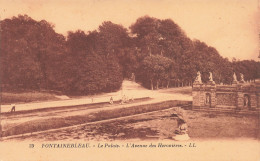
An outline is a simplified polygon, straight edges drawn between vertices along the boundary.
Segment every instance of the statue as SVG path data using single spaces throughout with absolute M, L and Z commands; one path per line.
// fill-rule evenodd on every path
M 244 97 L 244 107 L 248 107 L 249 105 L 249 97 L 250 96 L 246 95 Z
M 173 113 L 170 117 L 174 117 L 175 119 L 177 116 L 177 128 L 174 133 L 174 136 L 172 138 L 175 140 L 183 141 L 184 140 L 189 140 L 190 138 L 188 134 L 188 128 L 187 123 L 184 118 L 185 113 L 183 112 L 186 112 L 182 110 L 178 110 L 178 111 Z
M 245 82 L 244 77 L 244 76 L 241 72 L 240 74 L 241 78 L 241 82 Z
M 133 72 L 131 75 L 131 81 L 135 82 L 135 74 Z
M 213 79 L 212 72 L 209 72 L 210 76 L 209 77 L 209 81 L 214 84 L 216 83 L 213 81 Z
M 209 77 L 209 81 L 213 81 L 212 72 L 209 72 L 210 76 Z
M 197 78 L 196 76 L 195 82 L 197 82 L 202 83 L 201 79 L 201 75 L 199 71 L 197 73 Z
M 206 103 L 205 101 L 206 105 L 210 105 L 211 104 L 211 100 L 210 95 L 208 92 L 206 95 Z
M 233 75 L 233 82 L 237 82 L 237 78 L 235 72 Z

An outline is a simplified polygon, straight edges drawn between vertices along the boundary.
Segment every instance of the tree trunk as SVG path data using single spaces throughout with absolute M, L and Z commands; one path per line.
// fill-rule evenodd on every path
M 157 79 L 156 84 L 156 88 L 158 91 L 159 87 L 159 81 Z
M 166 88 L 168 89 L 169 87 L 170 81 L 168 79 Z
M 151 84 L 151 90 L 153 90 L 153 80 L 150 80 Z

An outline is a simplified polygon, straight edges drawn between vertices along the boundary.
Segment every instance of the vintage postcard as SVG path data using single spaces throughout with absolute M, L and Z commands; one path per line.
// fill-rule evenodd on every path
M 0 161 L 86 161 L 112 160 L 117 161 L 231 161 L 260 161 L 260 77 L 259 24 L 260 16 L 258 0 L 0 0 L 0 83 L 1 87 L 0 124 Z

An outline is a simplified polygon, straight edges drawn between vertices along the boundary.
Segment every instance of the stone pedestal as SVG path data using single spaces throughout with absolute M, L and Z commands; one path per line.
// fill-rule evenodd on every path
M 208 84 L 215 85 L 216 84 L 215 81 L 209 81 Z
M 238 83 L 238 81 L 234 81 L 233 80 L 232 85 L 237 85 Z
M 192 97 L 193 95 L 193 108 L 208 107 L 213 108 L 211 107 L 216 107 L 216 83 L 215 85 L 214 81 L 211 81 L 206 84 L 196 83 L 193 84 Z
M 210 88 L 209 92 L 210 92 L 211 99 L 210 106 L 211 108 L 215 108 L 216 106 L 216 85 L 214 81 L 209 82 L 210 84 L 208 86 L 208 88 Z
M 244 106 L 244 94 L 241 92 L 237 92 L 237 107 L 238 109 L 242 109 Z
M 255 94 L 251 94 L 253 95 L 250 95 L 250 102 L 251 106 L 250 107 L 254 109 L 258 108 L 257 107 L 257 96 Z
M 217 103 L 216 96 L 216 91 L 215 90 L 211 92 L 211 107 L 214 108 L 215 108 Z
M 201 89 L 203 84 L 199 82 L 196 82 L 196 80 L 193 84 L 192 94 L 193 100 L 193 108 L 199 108 L 201 105 L 201 101 L 202 101 L 205 99 L 201 97 Z

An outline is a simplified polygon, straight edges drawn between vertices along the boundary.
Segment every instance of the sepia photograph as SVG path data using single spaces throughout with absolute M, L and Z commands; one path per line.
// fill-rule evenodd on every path
M 260 161 L 260 24 L 260 0 L 0 0 L 0 141 L 0 161 L 18 161 L 22 160 L 39 161 L 103 160 L 134 161 L 170 161 L 174 160 L 193 161 Z

